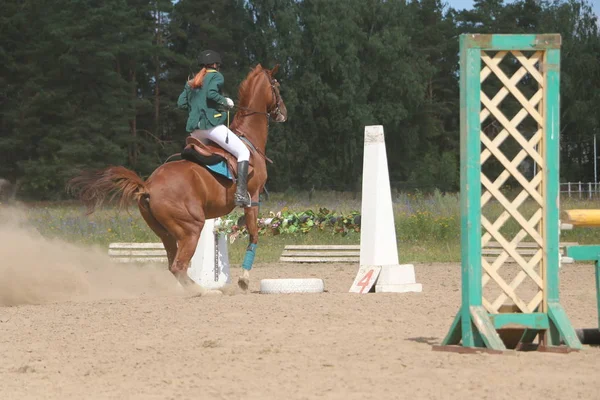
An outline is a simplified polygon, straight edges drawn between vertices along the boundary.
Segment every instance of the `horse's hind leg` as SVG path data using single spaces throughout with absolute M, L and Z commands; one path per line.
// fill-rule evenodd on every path
M 160 237 L 162 241 L 166 251 L 168 260 L 169 270 L 171 265 L 173 265 L 176 256 L 177 250 L 177 242 L 174 237 L 169 234 Z
M 202 221 L 197 225 L 193 226 L 193 228 L 187 231 L 185 236 L 177 240 L 177 251 L 174 260 L 170 265 L 170 270 L 184 288 L 195 284 L 193 280 L 188 276 L 187 272 L 192 257 L 196 249 L 201 232 L 204 225 L 204 221 Z
M 163 243 L 165 250 L 167 254 L 169 270 L 174 261 L 177 250 L 177 243 L 175 239 L 160 223 L 152 214 L 147 205 L 140 204 L 139 209 L 142 216 L 148 225 L 156 235 L 160 238 Z M 145 198 L 141 201 L 147 201 Z

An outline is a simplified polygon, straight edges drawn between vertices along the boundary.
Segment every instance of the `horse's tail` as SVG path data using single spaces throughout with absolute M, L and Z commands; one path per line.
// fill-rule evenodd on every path
M 87 207 L 87 215 L 92 213 L 105 202 L 107 195 L 112 194 L 110 201 L 120 194 L 119 208 L 125 208 L 135 201 L 140 202 L 141 197 L 148 197 L 149 193 L 146 184 L 135 172 L 123 167 L 118 166 L 96 171 L 87 171 L 71 179 L 67 184 L 67 192 L 75 194 Z

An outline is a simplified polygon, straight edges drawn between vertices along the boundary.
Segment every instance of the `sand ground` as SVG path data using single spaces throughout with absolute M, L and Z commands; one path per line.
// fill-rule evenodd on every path
M 301 265 L 257 263 L 252 273 L 250 291 L 246 294 L 233 291 L 225 295 L 192 297 L 177 292 L 170 275 L 166 271 L 122 266 L 104 269 L 93 265 L 78 271 L 51 269 L 43 279 L 32 280 L 24 274 L 12 277 L 11 291 L 0 296 L 0 399 L 431 399 L 600 399 L 600 349 L 586 346 L 582 352 L 566 354 L 524 352 L 501 355 L 476 354 L 468 355 L 431 351 L 444 338 L 460 303 L 460 277 L 458 264 L 416 264 L 417 281 L 423 284 L 423 292 L 400 294 L 372 293 L 361 295 L 348 293 L 358 267 L 354 264 Z M 574 327 L 597 327 L 596 304 L 592 265 L 568 265 L 561 270 L 561 300 Z M 323 294 L 258 294 L 260 278 L 321 277 L 327 290 Z M 71 256 L 70 263 L 77 263 L 78 257 Z M 234 265 L 232 272 L 237 276 L 239 269 Z M 5 278 L 11 278 L 4 268 Z

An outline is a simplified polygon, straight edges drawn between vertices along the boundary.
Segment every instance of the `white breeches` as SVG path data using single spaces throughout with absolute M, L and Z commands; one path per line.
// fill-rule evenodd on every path
M 190 135 L 206 144 L 208 139 L 216 143 L 235 156 L 238 162 L 245 161 L 249 161 L 250 153 L 247 147 L 237 135 L 235 134 L 224 125 L 219 125 L 211 129 L 205 130 L 195 129 Z M 228 136 L 228 143 L 226 143 L 226 139 Z

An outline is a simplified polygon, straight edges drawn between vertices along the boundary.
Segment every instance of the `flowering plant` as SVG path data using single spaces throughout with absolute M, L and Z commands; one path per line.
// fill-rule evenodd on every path
M 297 212 L 293 212 L 285 208 L 276 213 L 270 210 L 267 217 L 258 218 L 259 235 L 272 234 L 272 235 L 287 234 L 307 233 L 315 229 L 322 231 L 331 230 L 332 234 L 340 234 L 344 236 L 351 232 L 360 232 L 360 213 L 356 211 L 351 212 L 345 215 L 333 212 L 325 208 L 321 208 L 316 212 L 309 210 Z M 215 224 L 215 232 L 219 234 L 223 234 L 227 235 L 232 244 L 240 235 L 246 236 L 248 233 L 245 223 L 245 215 L 239 216 L 230 213 L 228 216 L 222 217 L 220 223 Z

